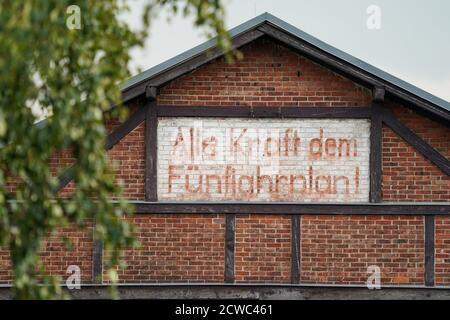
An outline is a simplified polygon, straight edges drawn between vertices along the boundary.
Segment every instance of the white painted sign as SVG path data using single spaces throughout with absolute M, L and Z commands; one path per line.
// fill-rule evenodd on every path
M 158 122 L 158 200 L 185 201 L 228 201 L 339 202 L 367 202 L 369 198 L 369 184 L 370 124 L 368 120 L 342 119 L 271 119 L 215 118 L 160 118 Z

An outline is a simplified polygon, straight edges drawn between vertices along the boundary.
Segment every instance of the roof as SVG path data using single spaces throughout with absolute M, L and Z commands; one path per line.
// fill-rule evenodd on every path
M 387 94 L 388 92 L 427 110 L 450 121 L 450 103 L 365 62 L 334 47 L 316 38 L 269 13 L 264 13 L 230 30 L 230 35 L 233 40 L 253 30 L 257 30 L 270 36 L 289 37 L 281 40 L 287 45 L 292 45 L 301 50 L 303 49 L 310 53 L 314 51 L 318 52 L 317 59 L 324 59 L 328 63 L 333 60 L 337 61 L 334 67 L 347 68 L 347 72 L 356 77 L 360 76 L 362 80 L 372 85 L 377 85 L 385 87 Z M 216 39 L 211 39 L 166 61 L 151 68 L 129 79 L 120 86 L 124 96 L 125 102 L 145 92 L 145 86 L 155 84 L 159 86 L 183 74 L 183 72 L 178 72 L 161 77 L 165 73 L 195 59 L 214 48 L 216 43 Z M 191 71 L 195 68 L 183 68 L 184 73 Z M 157 82 L 151 81 L 158 77 L 164 79 Z

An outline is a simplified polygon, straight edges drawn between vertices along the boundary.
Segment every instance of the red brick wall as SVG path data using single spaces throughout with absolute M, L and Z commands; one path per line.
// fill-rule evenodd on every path
M 158 104 L 224 106 L 229 105 L 274 106 L 366 106 L 372 101 L 370 91 L 267 39 L 261 39 L 241 48 L 245 58 L 231 66 L 220 58 L 172 82 L 161 89 L 158 98 Z M 368 278 L 367 265 L 379 265 L 382 272 L 382 284 L 424 284 L 424 218 L 420 216 L 325 216 L 311 215 L 302 217 L 301 232 L 301 281 L 308 283 L 364 284 Z M 125 256 L 128 268 L 119 272 L 120 282 L 224 282 L 224 215 L 136 215 L 133 220 L 139 229 L 138 238 L 142 247 L 126 251 Z M 290 281 L 291 249 L 291 224 L 288 216 L 238 215 L 236 220 L 235 275 L 237 282 L 267 282 L 285 283 Z M 450 201 L 450 178 L 385 126 L 383 132 L 383 201 Z M 144 197 L 144 123 L 109 151 L 110 160 L 117 165 L 118 180 L 124 181 L 126 198 L 141 201 Z M 44 258 L 55 274 L 64 274 L 68 263 L 81 264 L 85 282 L 91 277 L 92 242 L 87 235 L 74 232 L 69 235 L 77 243 L 75 253 L 70 254 L 63 250 L 58 239 L 51 240 L 46 246 Z M 443 154 L 450 158 L 450 128 L 426 118 L 395 103 L 387 101 L 388 106 L 401 121 Z M 436 285 L 450 285 L 450 217 L 436 217 Z M 9 263 L 6 251 L 0 251 L 0 282 L 10 280 Z M 68 152 L 53 160 L 54 169 L 70 164 L 72 160 Z M 107 125 L 110 132 L 120 124 L 117 120 L 110 120 Z
M 51 275 L 58 275 L 65 279 L 70 275 L 66 272 L 70 265 L 75 265 L 79 267 L 81 272 L 81 282 L 92 283 L 92 272 L 93 234 L 92 225 L 85 227 L 85 230 L 79 230 L 73 227 L 61 229 L 53 235 L 47 237 L 42 246 L 41 257 L 46 268 L 47 273 Z M 65 238 L 72 244 L 68 246 L 64 242 Z
M 131 200 L 144 200 L 144 185 L 145 149 L 144 140 L 145 124 L 143 123 L 125 137 L 110 150 L 108 152 L 108 157 L 111 161 L 113 166 L 115 168 L 116 180 L 124 187 L 124 197 Z
M 436 285 L 450 285 L 450 216 L 437 216 L 435 222 L 435 281 Z
M 290 282 L 291 260 L 291 220 L 289 216 L 246 215 L 238 215 L 236 219 L 235 252 L 235 280 L 238 282 Z
M 2 249 L 0 247 L 0 284 L 9 283 L 11 282 L 12 278 L 11 262 L 8 250 Z
M 135 215 L 132 222 L 138 229 L 137 237 L 140 242 L 141 246 L 137 248 L 128 250 L 123 254 L 127 266 L 125 270 L 119 270 L 119 282 L 223 282 L 224 276 L 224 230 L 225 226 L 224 215 L 172 215 Z
M 383 152 L 382 157 L 383 182 L 383 201 L 420 201 L 424 202 L 439 201 L 450 201 L 450 178 L 435 165 L 398 136 L 389 128 L 385 126 L 383 126 Z M 391 109 L 399 120 L 406 125 L 429 144 L 444 155 L 450 158 L 450 128 L 421 116 L 410 110 L 393 103 L 388 103 Z
M 386 104 L 398 119 L 416 133 L 420 137 L 445 156 L 450 157 L 450 139 L 443 139 L 443 137 L 450 137 L 450 128 L 430 119 L 420 115 L 419 114 L 396 103 L 387 100 Z
M 74 227 L 69 227 L 58 230 L 55 234 L 49 235 L 41 245 L 40 256 L 45 267 L 46 274 L 50 275 L 59 276 L 64 280 L 73 273 L 67 273 L 69 265 L 77 265 L 80 269 L 81 282 L 86 283 L 92 283 L 92 255 L 93 251 L 92 224 L 87 226 L 83 231 Z M 0 283 L 11 283 L 12 279 L 12 274 L 10 260 L 8 251 L 4 249 L 0 251 Z M 64 239 L 71 242 L 71 246 L 65 243 Z
M 141 124 L 121 140 L 108 151 L 108 157 L 115 172 L 116 181 L 122 185 L 124 189 L 124 197 L 131 200 L 144 200 L 144 155 L 145 151 L 144 140 L 145 123 Z M 51 167 L 55 175 L 62 168 L 66 168 L 73 164 L 74 160 L 70 151 L 65 151 L 57 154 L 52 158 Z M 111 133 L 122 123 L 116 119 L 110 119 L 106 121 L 107 132 Z M 75 185 L 72 181 L 60 191 L 61 196 L 69 196 L 74 189 Z M 129 107 L 129 114 L 132 115 L 138 108 L 132 103 Z
M 369 105 L 371 98 L 370 91 L 357 85 L 351 81 L 336 74 L 294 52 L 267 39 L 260 39 L 240 49 L 245 58 L 233 65 L 227 64 L 223 58 L 201 67 L 197 70 L 174 81 L 162 88 L 158 100 L 158 104 L 175 105 L 217 105 L 286 106 L 308 105 L 315 106 L 340 106 Z
M 423 284 L 424 278 L 424 217 L 409 216 L 302 216 L 301 223 L 301 282 L 309 283 L 367 284 L 367 266 L 376 265 L 381 268 L 381 284 Z

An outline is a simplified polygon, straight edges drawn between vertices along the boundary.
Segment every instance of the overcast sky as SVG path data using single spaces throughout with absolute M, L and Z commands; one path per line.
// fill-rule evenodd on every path
M 450 102 L 450 1 L 445 0 L 283 0 L 224 0 L 227 16 L 227 27 L 232 28 L 264 12 L 268 12 L 321 40 L 358 58 L 444 99 Z M 145 49 L 133 51 L 133 71 L 135 75 L 139 67 L 145 70 L 166 60 L 207 40 L 202 31 L 192 26 L 192 19 L 177 16 L 168 21 L 169 12 L 163 10 L 157 14 L 152 23 L 150 36 Z M 366 24 L 369 15 L 366 11 L 370 5 L 377 5 L 381 10 L 381 28 L 377 30 L 369 30 Z M 141 5 L 144 0 L 131 0 L 132 12 L 124 17 L 133 26 L 139 26 Z

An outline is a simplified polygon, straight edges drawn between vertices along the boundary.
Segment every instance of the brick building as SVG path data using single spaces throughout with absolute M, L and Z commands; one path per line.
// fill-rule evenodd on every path
M 120 272 L 121 291 L 124 295 L 152 297 L 171 296 L 271 297 L 275 294 L 285 297 L 378 297 L 380 292 L 365 289 L 371 265 L 380 268 L 383 295 L 392 297 L 442 296 L 450 286 L 450 104 L 326 44 L 269 14 L 263 14 L 231 30 L 234 46 L 243 53 L 243 59 L 228 65 L 211 40 L 131 79 L 123 86 L 123 98 L 130 111 L 130 118 L 123 123 L 109 122 L 108 152 L 129 200 L 135 203 L 134 223 L 139 229 L 137 236 L 141 246 L 124 254 L 128 267 Z M 92 230 L 79 231 L 68 229 L 47 240 L 42 253 L 49 272 L 65 277 L 68 265 L 80 265 L 84 287 L 77 296 L 95 296 L 91 288 L 102 288 L 108 281 L 102 273 L 102 245 L 92 240 Z M 11 283 L 8 253 L 0 250 L 0 282 L 6 287 Z M 69 153 L 56 155 L 52 164 L 56 170 L 73 162 Z M 74 241 L 74 251 L 66 251 L 60 238 L 62 233 Z M 66 180 L 61 195 L 69 195 L 73 184 Z M 93 285 L 100 275 L 102 282 Z

